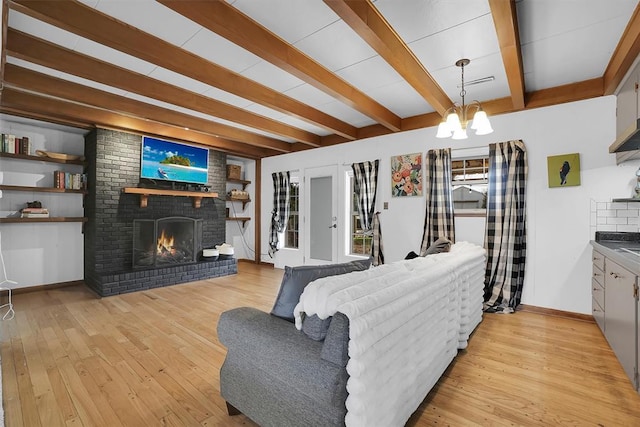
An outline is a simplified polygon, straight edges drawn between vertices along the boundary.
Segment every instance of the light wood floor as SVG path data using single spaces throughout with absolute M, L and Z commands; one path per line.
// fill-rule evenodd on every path
M 220 366 L 226 353 L 216 337 L 216 323 L 221 312 L 233 307 L 247 305 L 270 311 L 283 271 L 241 262 L 238 275 L 100 299 L 81 286 L 15 295 L 16 317 L 11 321 L 0 322 L 4 405 L 7 426 L 226 426 L 255 426 L 243 416 L 228 417 L 218 389 Z M 407 424 L 411 426 L 541 426 L 560 425 L 583 426 L 640 426 L 640 397 L 636 394 L 595 323 L 522 312 L 512 315 L 487 315 L 472 337 L 468 348 L 459 355 Z

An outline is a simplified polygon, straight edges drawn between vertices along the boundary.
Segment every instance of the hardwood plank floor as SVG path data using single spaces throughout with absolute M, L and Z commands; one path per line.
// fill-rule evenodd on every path
M 81 285 L 14 295 L 15 320 L 0 322 L 3 383 L 3 401 L 7 426 L 256 426 L 243 415 L 229 417 L 219 393 L 219 369 L 226 352 L 217 340 L 216 326 L 219 315 L 228 308 L 249 305 L 269 312 L 279 287 L 283 271 L 241 262 L 238 275 L 99 299 Z M 416 427 L 439 426 L 547 426 L 551 425 L 594 426 L 640 426 L 640 397 L 636 394 L 595 323 L 528 312 L 519 312 L 513 315 L 487 315 L 471 338 L 468 349 L 461 352 L 406 425 Z

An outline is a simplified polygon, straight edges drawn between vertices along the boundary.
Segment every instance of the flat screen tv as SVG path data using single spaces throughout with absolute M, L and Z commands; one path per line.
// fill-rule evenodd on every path
M 144 136 L 142 140 L 141 161 L 141 178 L 159 181 L 169 181 L 199 184 L 207 184 L 208 176 L 208 149 Z

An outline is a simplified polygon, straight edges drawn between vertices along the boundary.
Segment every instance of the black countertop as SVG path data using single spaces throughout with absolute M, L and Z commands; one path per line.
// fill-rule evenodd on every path
M 640 233 L 604 232 L 596 232 L 596 239 L 591 242 L 592 246 L 606 257 L 626 268 L 640 277 Z M 637 253 L 632 252 L 637 251 Z

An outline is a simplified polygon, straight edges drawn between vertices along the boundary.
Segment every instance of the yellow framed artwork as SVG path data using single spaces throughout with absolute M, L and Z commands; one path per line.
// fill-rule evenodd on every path
M 547 157 L 548 173 L 548 184 L 549 188 L 575 186 L 580 186 L 580 157 L 579 153 L 572 153 L 570 154 L 566 154 Z

